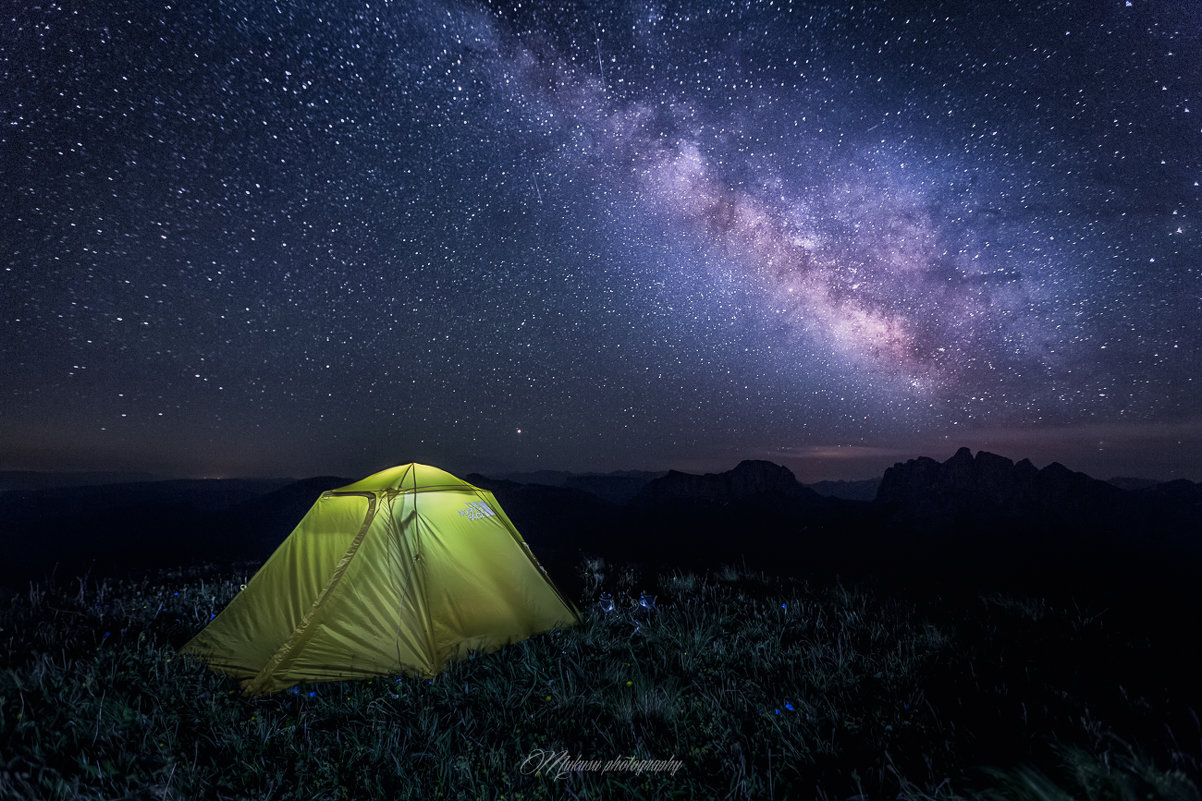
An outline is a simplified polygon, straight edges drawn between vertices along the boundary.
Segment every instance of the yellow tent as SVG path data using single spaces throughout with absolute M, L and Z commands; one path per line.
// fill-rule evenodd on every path
M 268 694 L 302 682 L 332 681 L 406 672 L 430 677 L 474 650 L 486 652 L 557 626 L 568 626 L 580 621 L 576 608 L 560 594 L 492 494 L 431 466 L 412 464 L 390 468 L 342 488 L 323 493 L 300 523 L 230 604 L 181 650 L 240 680 L 246 694 Z

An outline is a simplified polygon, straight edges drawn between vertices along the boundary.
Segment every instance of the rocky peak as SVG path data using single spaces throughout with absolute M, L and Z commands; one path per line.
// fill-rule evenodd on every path
M 991 524 L 1030 518 L 1048 522 L 1086 525 L 1105 518 L 1107 509 L 1120 504 L 1122 490 L 1056 463 L 1039 470 L 1026 458 L 1017 463 L 996 454 L 980 451 L 974 456 L 968 448 L 961 448 L 943 463 L 924 457 L 897 464 L 885 472 L 875 503 L 896 507 L 905 519 L 936 527 L 972 521 Z
M 794 475 L 788 468 L 764 460 L 744 460 L 732 470 L 716 474 L 695 475 L 672 470 L 664 476 L 649 483 L 637 497 L 635 502 L 644 505 L 657 505 L 680 502 L 727 505 L 759 498 L 775 497 L 814 500 L 820 499 L 817 494 L 798 483 Z

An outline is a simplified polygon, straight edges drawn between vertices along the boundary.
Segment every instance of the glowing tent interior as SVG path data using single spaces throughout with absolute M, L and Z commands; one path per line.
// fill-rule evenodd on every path
M 298 525 L 233 601 L 181 650 L 240 680 L 246 694 L 269 694 L 299 683 L 361 678 L 402 672 L 431 676 L 472 651 L 489 652 L 542 631 L 579 622 L 578 610 L 559 592 L 492 494 L 435 467 L 413 463 L 385 470 L 347 486 L 323 493 Z

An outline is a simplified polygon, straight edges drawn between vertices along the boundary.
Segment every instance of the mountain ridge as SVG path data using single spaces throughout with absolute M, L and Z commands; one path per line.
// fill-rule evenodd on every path
M 878 481 L 857 482 L 858 500 L 822 494 L 799 482 L 789 468 L 762 460 L 746 460 L 720 473 L 595 474 L 578 483 L 570 475 L 548 474 L 557 484 L 524 483 L 472 473 L 465 479 L 492 492 L 541 559 L 571 573 L 582 554 L 609 554 L 617 558 L 688 567 L 747 559 L 774 569 L 923 571 L 944 576 L 967 565 L 1027 567 L 1047 562 L 1047 570 L 1088 570 L 1095 553 L 1121 554 L 1111 562 L 1152 554 L 1162 561 L 1200 553 L 1195 531 L 1202 530 L 1202 485 L 1182 480 L 1125 489 L 1054 463 L 1040 469 L 1030 462 L 963 448 L 942 462 L 924 456 L 894 464 Z M 0 492 L 0 530 L 16 548 L 0 569 L 0 580 L 22 582 L 59 562 L 66 569 L 123 569 L 197 561 L 262 560 L 284 539 L 322 491 L 349 483 L 348 478 L 326 476 L 299 480 L 182 480 Z

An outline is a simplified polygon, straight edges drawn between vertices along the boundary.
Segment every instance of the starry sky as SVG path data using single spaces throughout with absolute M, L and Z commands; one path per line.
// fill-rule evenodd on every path
M 99 1 L 13 5 L 0 28 L 0 469 L 142 470 L 165 476 L 361 474 L 415 459 L 459 471 L 664 469 L 723 470 L 748 457 L 785 463 L 803 480 L 868 477 L 912 455 L 948 458 L 961 444 L 1108 476 L 1202 477 L 1202 6 L 1182 2 L 597 2 L 593 3 Z

